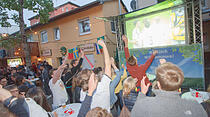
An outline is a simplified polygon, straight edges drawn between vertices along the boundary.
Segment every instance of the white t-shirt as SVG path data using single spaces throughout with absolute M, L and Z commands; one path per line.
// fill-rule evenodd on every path
M 29 113 L 30 117 L 48 117 L 48 113 L 39 105 L 32 99 L 30 98 L 25 98 L 25 100 L 28 105 L 29 109 Z
M 91 106 L 91 110 L 92 109 L 96 107 L 100 107 L 104 109 L 107 109 L 108 112 L 110 112 L 110 84 L 111 80 L 107 75 L 103 75 L 102 80 L 101 78 L 101 82 L 98 82 L 98 85 L 93 95 Z
M 80 102 L 83 102 L 86 96 L 87 92 L 85 91 L 84 93 L 83 89 L 81 89 L 80 94 Z
M 52 82 L 52 78 L 49 82 L 49 86 L 52 92 L 53 96 L 53 106 L 58 106 L 65 105 L 68 100 L 68 96 L 66 90 L 66 89 L 62 80 L 61 79 L 57 80 L 57 81 L 54 85 Z

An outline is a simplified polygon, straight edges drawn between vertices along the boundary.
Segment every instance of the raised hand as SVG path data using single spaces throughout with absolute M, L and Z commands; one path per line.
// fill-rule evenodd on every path
M 67 64 L 68 56 L 65 56 L 64 60 L 62 62 L 63 64 Z
M 166 63 L 166 59 L 159 59 L 160 64 Z
M 125 68 L 124 64 L 123 63 L 122 65 L 121 65 L 124 70 Z
M 128 40 L 126 36 L 124 34 L 122 37 L 123 42 L 124 40 L 125 46 L 126 47 L 128 47 Z
M 115 62 L 113 57 L 111 57 L 110 60 L 111 64 L 114 64 Z
M 122 39 L 126 44 L 128 41 L 128 40 L 126 36 L 124 35 L 123 34 Z
M 156 50 L 155 50 L 153 51 L 153 55 L 155 55 L 159 52 Z
M 146 95 L 147 92 L 149 88 L 150 85 L 149 82 L 146 86 L 145 82 L 146 76 L 143 76 L 143 79 L 141 81 L 141 92 Z
M 98 82 L 98 81 L 99 80 L 95 79 L 95 75 L 96 74 L 92 73 L 89 80 L 88 85 L 88 95 L 91 96 L 92 96 L 93 93 L 97 86 Z
M 101 39 L 102 40 L 98 40 L 98 44 L 102 46 L 103 48 L 105 45 L 105 44 L 103 40 Z
M 80 50 L 82 59 L 84 56 L 84 52 L 81 48 Z

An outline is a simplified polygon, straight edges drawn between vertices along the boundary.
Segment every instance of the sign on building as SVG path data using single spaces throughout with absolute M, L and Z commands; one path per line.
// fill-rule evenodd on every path
M 83 45 L 79 45 L 80 49 L 81 49 L 85 52 L 91 52 L 95 51 L 94 47 L 95 49 L 94 44 L 81 44 Z
M 42 50 L 42 56 L 52 56 L 52 54 L 51 49 L 47 49 L 49 50 Z

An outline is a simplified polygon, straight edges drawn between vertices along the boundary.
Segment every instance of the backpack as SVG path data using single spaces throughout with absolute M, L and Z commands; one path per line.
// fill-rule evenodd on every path
M 123 103 L 123 107 L 120 113 L 119 117 L 130 117 L 131 115 L 131 113 L 128 109 L 124 103 L 124 99 L 122 97 Z

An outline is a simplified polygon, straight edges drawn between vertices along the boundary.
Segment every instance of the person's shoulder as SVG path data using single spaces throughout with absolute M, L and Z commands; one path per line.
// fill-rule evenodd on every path
M 29 98 L 25 98 L 25 102 L 28 104 L 32 104 L 36 103 L 33 99 Z
M 110 79 L 111 81 L 111 77 L 107 76 L 109 75 L 103 74 L 102 78 Z
M 52 77 L 49 81 L 49 86 L 53 85 L 52 81 L 53 79 Z

